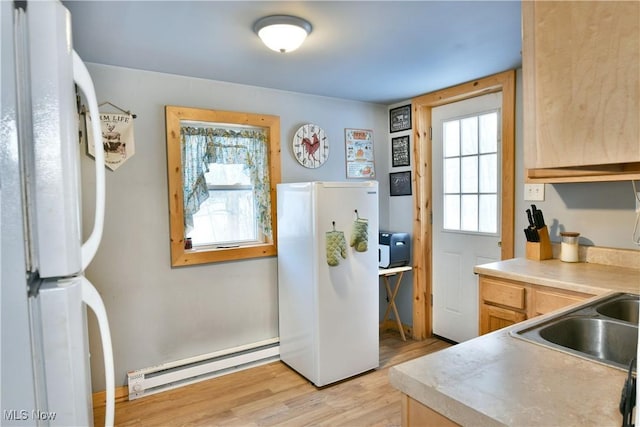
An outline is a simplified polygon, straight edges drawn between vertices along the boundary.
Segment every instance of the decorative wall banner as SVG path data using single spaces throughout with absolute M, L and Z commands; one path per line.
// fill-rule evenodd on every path
M 135 154 L 133 116 L 130 114 L 108 113 L 100 113 L 102 136 L 102 141 L 105 153 L 105 166 L 112 170 L 116 170 L 120 166 L 127 160 Z M 88 146 L 88 153 L 93 157 L 95 152 L 93 142 L 93 134 L 90 115 L 86 114 L 86 127 Z
M 373 141 L 373 133 L 371 130 L 357 129 L 345 129 L 345 138 L 346 160 L 347 178 L 375 178 Z

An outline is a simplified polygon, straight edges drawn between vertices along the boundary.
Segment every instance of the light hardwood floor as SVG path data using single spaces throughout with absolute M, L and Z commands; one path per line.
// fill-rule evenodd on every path
M 281 362 L 277 362 L 216 378 L 132 401 L 123 402 L 116 405 L 115 424 L 121 426 L 306 426 L 312 425 L 331 426 L 400 426 L 400 392 L 391 386 L 388 380 L 388 367 L 449 347 L 449 343 L 433 338 L 422 341 L 402 341 L 398 333 L 390 331 L 380 334 L 380 367 L 375 370 L 335 384 L 318 389 L 301 376 Z M 104 408 L 96 408 L 94 412 L 95 426 L 104 425 Z

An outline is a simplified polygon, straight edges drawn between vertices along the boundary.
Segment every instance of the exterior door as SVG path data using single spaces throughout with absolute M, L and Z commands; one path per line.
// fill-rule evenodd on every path
M 433 333 L 457 342 L 461 342 L 478 336 L 478 287 L 477 278 L 473 271 L 475 265 L 499 260 L 501 256 L 500 245 L 501 178 L 500 163 L 501 141 L 500 128 L 502 94 L 498 92 L 445 105 L 432 109 L 433 216 L 432 277 Z

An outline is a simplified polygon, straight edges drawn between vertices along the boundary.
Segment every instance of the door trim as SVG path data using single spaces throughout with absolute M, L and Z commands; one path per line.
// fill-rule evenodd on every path
M 431 291 L 432 287 L 432 226 L 431 222 L 432 200 L 431 151 L 432 147 L 431 132 L 431 110 L 435 107 L 494 92 L 502 92 L 501 122 L 502 134 L 501 155 L 502 159 L 501 226 L 501 259 L 511 259 L 514 254 L 515 130 L 515 90 L 516 70 L 509 70 L 503 72 L 459 85 L 422 95 L 412 99 L 412 127 L 414 131 L 414 147 L 415 171 L 413 175 L 414 202 L 413 249 L 413 339 L 423 340 L 432 335 Z

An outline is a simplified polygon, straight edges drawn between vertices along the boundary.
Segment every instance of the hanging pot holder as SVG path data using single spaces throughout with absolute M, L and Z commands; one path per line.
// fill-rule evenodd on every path
M 353 224 L 352 229 L 352 233 L 350 241 L 350 246 L 354 248 L 358 252 L 366 252 L 368 249 L 368 219 L 360 218 L 356 209 L 355 211 L 356 215 L 356 219 Z
M 343 259 L 346 259 L 347 252 L 346 251 L 346 239 L 344 233 L 341 231 L 335 231 L 335 222 L 333 222 L 333 231 L 326 232 L 326 250 L 327 262 L 329 266 L 335 266 L 339 265 L 340 260 L 339 259 L 340 255 Z

